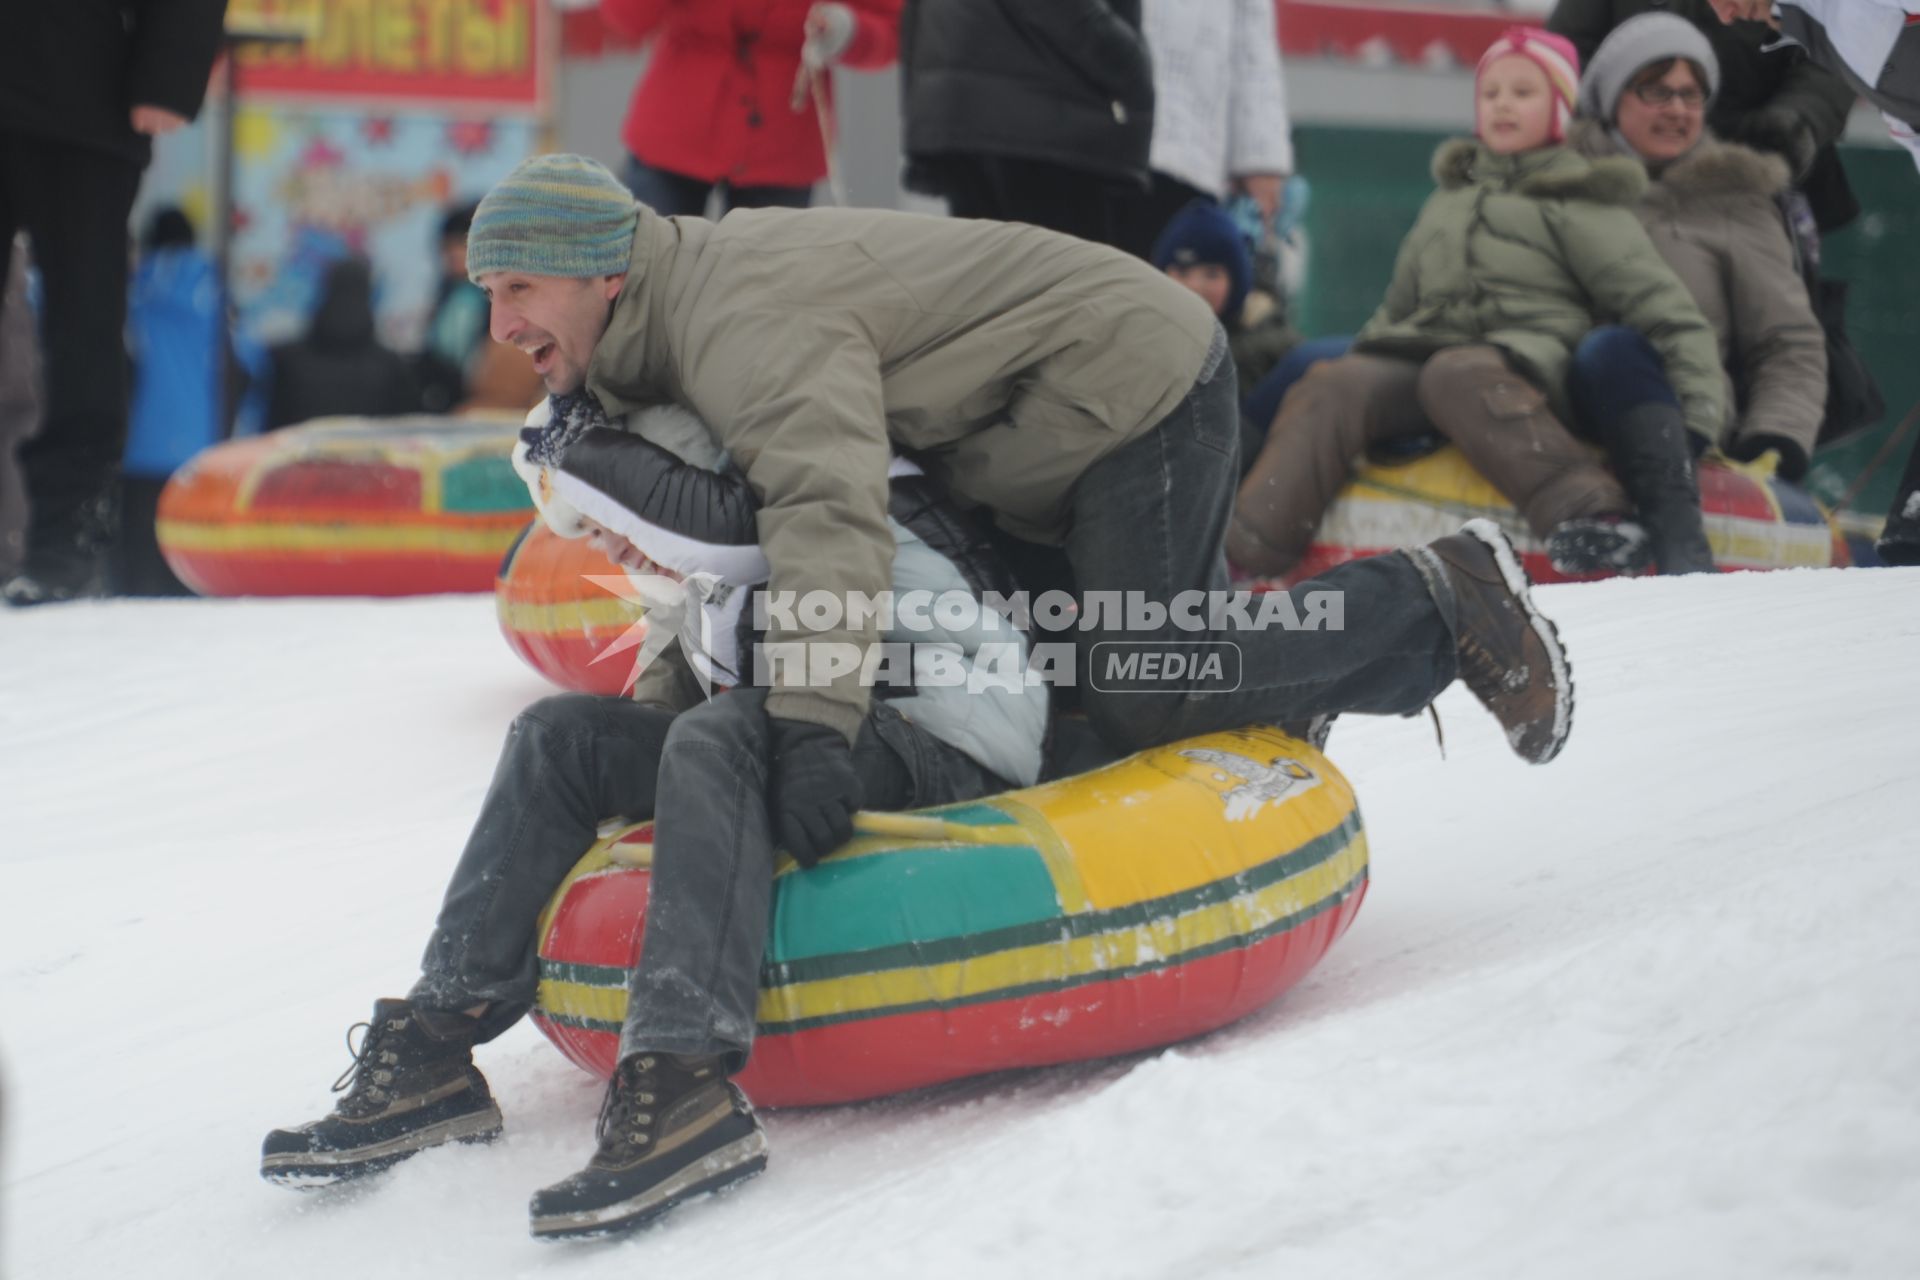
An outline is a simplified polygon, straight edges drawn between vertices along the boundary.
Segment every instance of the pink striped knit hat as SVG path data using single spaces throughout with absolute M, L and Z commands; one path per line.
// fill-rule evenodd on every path
M 1577 96 L 1580 77 L 1579 55 L 1569 40 L 1540 28 L 1516 25 L 1511 27 L 1490 45 L 1479 61 L 1475 74 L 1475 88 L 1477 97 L 1480 78 L 1495 59 L 1511 55 L 1526 57 L 1541 67 L 1555 96 L 1555 109 L 1549 138 L 1554 143 L 1563 143 Z

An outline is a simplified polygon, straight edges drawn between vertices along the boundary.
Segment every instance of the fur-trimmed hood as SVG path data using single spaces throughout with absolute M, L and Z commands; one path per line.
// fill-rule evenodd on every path
M 1482 182 L 1504 182 L 1513 193 L 1539 199 L 1585 200 L 1603 204 L 1631 206 L 1647 191 L 1648 181 L 1644 168 L 1634 160 L 1619 156 L 1594 158 L 1565 147 L 1551 147 L 1509 156 L 1492 153 L 1473 138 L 1454 138 L 1442 144 L 1433 156 L 1432 171 L 1436 182 L 1444 189 L 1456 189 Z
M 1782 159 L 1736 142 L 1724 141 L 1707 132 L 1690 152 L 1665 167 L 1651 182 L 1647 197 L 1650 203 L 1669 208 L 1717 198 L 1770 199 L 1788 188 L 1791 173 Z M 1645 168 L 1643 162 L 1625 152 L 1620 141 L 1600 121 L 1578 120 L 1570 132 L 1568 146 L 1597 163 L 1616 158 Z

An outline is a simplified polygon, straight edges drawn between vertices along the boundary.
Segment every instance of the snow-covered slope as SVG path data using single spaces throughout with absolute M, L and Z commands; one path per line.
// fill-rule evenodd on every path
M 1235 1028 L 1156 1056 L 963 1084 L 875 1104 L 769 1116 L 775 1158 L 768 1175 L 624 1243 L 541 1247 L 525 1237 L 524 1198 L 586 1157 L 600 1090 L 525 1026 L 480 1052 L 510 1126 L 497 1146 L 430 1153 L 360 1189 L 304 1196 L 262 1184 L 254 1171 L 264 1130 L 319 1114 L 348 1055 L 340 1037 L 378 995 L 403 993 L 509 718 L 544 687 L 508 654 L 483 598 L 377 603 L 105 603 L 0 616 L 0 1270 L 12 1277 L 884 1276 L 1723 1277 L 1920 1274 L 1920 809 L 1911 768 L 1920 734 L 1920 571 L 1833 571 L 1557 587 L 1540 593 L 1570 643 L 1581 697 L 1571 747 L 1549 768 L 1521 766 L 1462 690 L 1445 696 L 1446 760 L 1423 721 L 1343 723 L 1331 751 L 1358 787 L 1374 853 L 1374 887 L 1355 927 L 1303 987 Z

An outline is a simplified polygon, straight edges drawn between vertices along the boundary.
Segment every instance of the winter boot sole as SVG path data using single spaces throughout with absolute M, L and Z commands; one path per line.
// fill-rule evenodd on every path
M 709 1153 L 638 1194 L 620 1202 L 593 1209 L 530 1217 L 530 1229 L 534 1238 L 551 1241 L 599 1237 L 629 1231 L 656 1220 L 680 1204 L 703 1194 L 726 1191 L 765 1170 L 767 1163 L 767 1143 L 764 1133 L 757 1129 Z
M 501 1135 L 504 1121 L 497 1105 L 482 1111 L 461 1115 L 382 1141 L 337 1150 L 269 1153 L 262 1156 L 261 1176 L 269 1182 L 299 1189 L 316 1189 L 383 1171 L 422 1151 L 451 1143 L 489 1143 Z
M 1606 573 L 1635 574 L 1649 565 L 1653 551 L 1646 531 L 1637 524 L 1624 522 L 1617 525 L 1597 521 L 1573 520 L 1551 532 L 1546 540 L 1549 559 L 1554 568 L 1563 573 L 1580 575 Z
M 1574 701 L 1574 686 L 1570 663 L 1559 637 L 1556 625 L 1537 610 L 1531 599 L 1531 584 L 1509 541 L 1497 524 L 1485 518 L 1477 518 L 1464 524 L 1460 531 L 1471 536 L 1489 548 L 1505 584 L 1523 609 L 1528 625 L 1539 640 L 1548 658 L 1554 683 L 1555 703 L 1550 743 L 1544 754 L 1526 757 L 1533 763 L 1543 764 L 1552 760 L 1562 749 L 1570 733 Z M 1511 746 L 1519 750 L 1518 729 L 1509 729 L 1507 735 Z

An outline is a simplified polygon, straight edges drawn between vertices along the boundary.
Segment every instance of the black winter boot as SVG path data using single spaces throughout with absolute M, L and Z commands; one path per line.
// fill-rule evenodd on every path
M 27 556 L 20 570 L 0 584 L 0 599 L 10 606 L 23 607 L 97 597 L 107 594 L 107 550 L 115 538 L 118 525 L 118 501 L 116 492 L 106 491 L 82 503 L 70 516 L 49 527 L 35 526 L 29 530 Z
M 1889 566 L 1920 566 L 1920 443 L 1916 443 L 1902 476 L 1876 549 L 1882 563 Z
M 554 1239 L 606 1234 L 636 1227 L 658 1217 L 686 1199 L 735 1184 L 766 1168 L 766 1138 L 746 1097 L 727 1080 L 721 1057 L 686 1057 L 642 1053 L 621 1061 L 609 1086 L 596 1131 L 600 1147 L 584 1169 L 534 1195 L 530 1205 L 530 1229 L 535 1238 Z
M 1699 488 L 1684 418 L 1677 407 L 1656 402 L 1639 405 L 1612 424 L 1606 443 L 1611 460 L 1649 535 L 1651 553 L 1661 575 L 1715 571 L 1712 552 L 1703 526 Z
M 470 1055 L 478 1022 L 464 1015 L 416 1011 L 406 1000 L 378 1000 L 365 1034 L 352 1065 L 333 1086 L 347 1091 L 330 1115 L 295 1128 L 272 1130 L 263 1143 L 261 1173 L 265 1179 L 288 1186 L 317 1187 L 382 1170 L 420 1151 L 449 1142 L 486 1142 L 501 1134 L 503 1119 Z
M 1570 664 L 1554 624 L 1533 606 L 1526 573 L 1506 536 L 1491 520 L 1479 519 L 1468 522 L 1459 532 L 1407 553 L 1435 592 L 1449 592 L 1455 603 L 1455 637 L 1459 677 L 1501 724 L 1514 751 L 1531 763 L 1546 763 L 1560 752 L 1570 732 L 1574 700 Z

